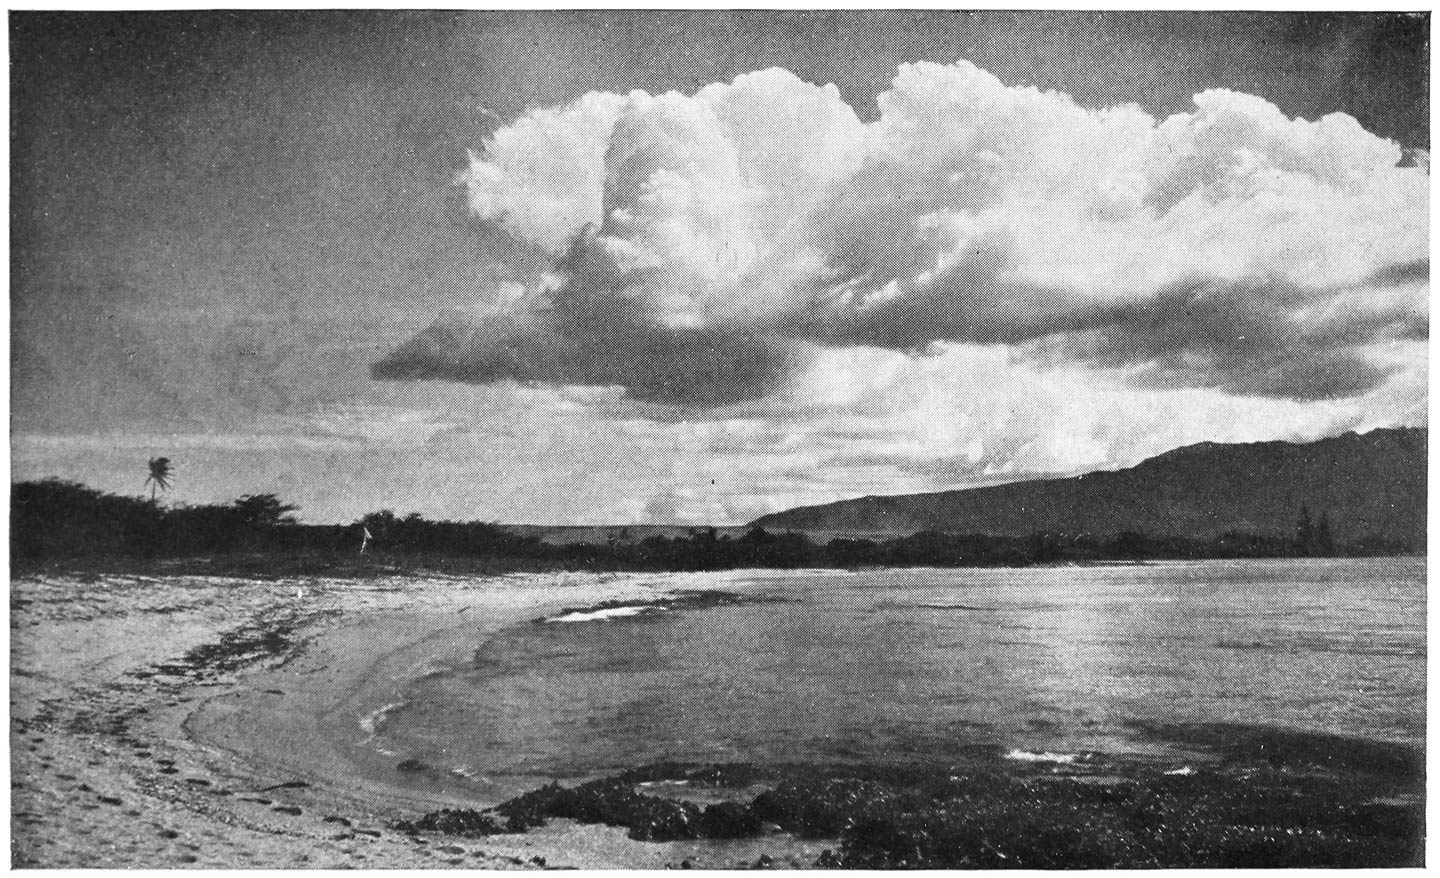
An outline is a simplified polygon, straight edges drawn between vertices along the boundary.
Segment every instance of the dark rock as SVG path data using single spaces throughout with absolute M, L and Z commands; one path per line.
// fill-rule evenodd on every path
M 703 837 L 721 839 L 739 838 L 758 835 L 762 827 L 762 820 L 748 808 L 736 802 L 720 802 L 707 807 L 701 816 L 699 822 L 700 833 Z
M 481 837 L 507 832 L 508 828 L 504 826 L 490 812 L 479 812 L 472 809 L 443 810 L 429 813 L 413 821 L 405 820 L 398 821 L 392 825 L 397 831 L 412 833 L 424 831 L 469 837 Z
M 637 840 L 663 841 L 698 838 L 700 809 L 692 803 L 659 798 L 638 793 L 631 784 L 610 778 L 586 783 L 572 789 L 552 784 L 503 803 L 494 810 L 509 819 L 513 831 L 524 831 L 521 827 L 541 826 L 550 818 L 572 819 L 584 823 L 598 823 L 628 827 L 630 837 Z

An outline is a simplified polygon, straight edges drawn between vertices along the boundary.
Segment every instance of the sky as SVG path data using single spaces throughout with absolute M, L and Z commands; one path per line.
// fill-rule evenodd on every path
M 310 522 L 348 522 L 379 508 L 443 519 L 545 524 L 737 524 L 783 508 L 867 495 L 932 491 L 1121 467 L 1195 441 L 1301 440 L 1428 421 L 1429 14 L 651 11 L 11 13 L 11 479 L 57 477 L 124 494 L 143 494 L 150 456 L 172 459 L 171 503 L 225 502 L 246 494 L 277 493 Z

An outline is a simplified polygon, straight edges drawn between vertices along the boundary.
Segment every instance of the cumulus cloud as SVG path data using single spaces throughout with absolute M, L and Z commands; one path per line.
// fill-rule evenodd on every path
M 634 399 L 697 408 L 727 406 L 793 389 L 821 351 L 863 346 L 924 355 L 937 343 L 1003 347 L 1019 361 L 1050 368 L 1078 364 L 1147 387 L 1203 387 L 1238 396 L 1314 400 L 1356 397 L 1378 387 L 1407 363 L 1376 354 L 1428 336 L 1428 167 L 1402 166 L 1402 150 L 1340 113 L 1313 122 L 1290 118 L 1260 97 L 1216 89 L 1196 96 L 1194 110 L 1157 121 L 1137 106 L 1085 109 L 1062 94 L 1007 86 L 981 69 L 964 63 L 904 65 L 878 102 L 879 118 L 863 124 L 833 86 L 813 86 L 782 70 L 761 71 L 687 95 L 590 94 L 567 108 L 534 110 L 494 134 L 465 177 L 474 214 L 556 254 L 554 268 L 541 282 L 486 314 L 448 314 L 373 368 L 376 377 L 620 386 Z

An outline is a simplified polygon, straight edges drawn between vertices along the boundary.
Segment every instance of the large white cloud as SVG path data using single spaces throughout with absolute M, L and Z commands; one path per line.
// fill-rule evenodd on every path
M 1054 367 L 1075 363 L 1151 387 L 1207 387 L 1233 395 L 1289 399 L 1359 398 L 1416 362 L 1377 354 L 1428 336 L 1428 167 L 1401 167 L 1401 149 L 1338 113 L 1313 122 L 1290 118 L 1259 97 L 1217 89 L 1196 96 L 1194 111 L 1158 121 L 1136 106 L 1086 109 L 1062 94 L 1006 86 L 984 70 L 964 63 L 902 65 L 873 122 L 864 124 L 831 86 L 813 86 L 780 69 L 758 72 L 687 95 L 591 94 L 566 108 L 535 110 L 496 132 L 465 178 L 475 214 L 556 253 L 555 271 L 498 316 L 450 315 L 395 351 L 375 369 L 378 376 L 623 386 L 633 398 L 703 408 L 772 396 L 795 383 L 820 350 L 863 345 L 920 354 L 934 344 L 999 345 L 1023 361 Z

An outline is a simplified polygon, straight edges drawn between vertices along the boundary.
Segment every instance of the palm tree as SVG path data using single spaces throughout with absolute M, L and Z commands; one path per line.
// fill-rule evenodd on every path
M 156 503 L 156 489 L 167 490 L 170 486 L 170 479 L 171 471 L 169 457 L 157 457 L 149 459 L 149 475 L 144 484 L 151 486 L 152 494 L 152 504 Z

